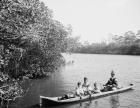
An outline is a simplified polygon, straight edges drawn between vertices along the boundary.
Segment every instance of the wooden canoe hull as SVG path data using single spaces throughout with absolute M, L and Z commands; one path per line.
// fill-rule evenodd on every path
M 78 97 L 62 100 L 58 100 L 58 97 L 50 97 L 40 96 L 40 106 L 52 106 L 65 104 L 77 102 L 81 102 L 93 99 L 95 99 L 111 95 L 121 93 L 126 91 L 131 90 L 133 89 L 133 85 L 132 84 L 126 87 L 122 88 L 112 91 L 104 92 L 93 94 L 90 96 L 83 96 L 81 100 L 80 97 Z

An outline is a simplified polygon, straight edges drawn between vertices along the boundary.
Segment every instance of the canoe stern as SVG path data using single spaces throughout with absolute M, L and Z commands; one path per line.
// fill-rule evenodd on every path
M 49 97 L 40 96 L 40 106 L 45 106 L 49 105 L 50 106 L 57 105 L 58 104 L 56 100 L 57 100 L 56 97 L 52 98 L 53 97 L 49 98 Z

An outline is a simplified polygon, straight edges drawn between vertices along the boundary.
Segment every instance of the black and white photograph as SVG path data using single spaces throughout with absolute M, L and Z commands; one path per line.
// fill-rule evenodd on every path
M 140 0 L 0 0 L 0 108 L 140 108 Z

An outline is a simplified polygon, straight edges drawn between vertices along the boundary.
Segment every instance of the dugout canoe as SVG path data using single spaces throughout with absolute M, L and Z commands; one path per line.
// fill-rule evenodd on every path
M 111 95 L 120 93 L 130 90 L 132 90 L 134 86 L 135 85 L 131 84 L 125 87 L 122 87 L 116 90 L 104 92 L 91 94 L 91 96 L 87 95 L 86 96 L 82 96 L 82 98 L 78 97 L 71 98 L 62 100 L 57 99 L 61 97 L 52 97 L 40 96 L 40 106 L 48 106 L 52 105 L 50 106 L 54 105 L 52 106 L 57 105 L 66 104 L 70 103 L 79 102 L 85 101 L 93 99 L 95 99 Z

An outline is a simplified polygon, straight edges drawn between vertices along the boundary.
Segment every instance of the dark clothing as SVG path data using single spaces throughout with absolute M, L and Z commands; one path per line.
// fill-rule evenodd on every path
M 118 86 L 118 84 L 116 78 L 110 78 L 106 84 L 106 86 L 111 85 L 114 87 Z
M 105 86 L 104 90 L 107 91 L 113 90 L 112 89 L 113 87 L 117 88 L 118 84 L 117 80 L 115 79 L 117 78 L 111 77 L 105 85 Z

